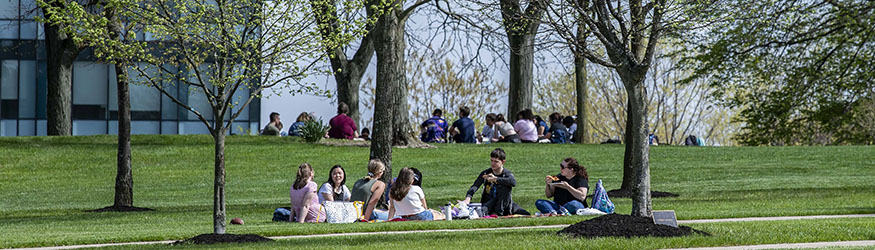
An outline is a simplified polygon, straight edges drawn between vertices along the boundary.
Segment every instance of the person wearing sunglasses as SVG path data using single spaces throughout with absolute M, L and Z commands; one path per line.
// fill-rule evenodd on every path
M 580 165 L 575 158 L 570 157 L 563 160 L 560 164 L 560 174 L 553 176 L 546 176 L 545 181 L 546 185 L 545 190 L 545 197 L 555 199 L 552 201 L 540 199 L 535 202 L 535 205 L 542 214 L 567 214 L 565 213 L 575 214 L 580 209 L 586 208 L 586 201 L 588 189 L 588 175 L 585 167 Z

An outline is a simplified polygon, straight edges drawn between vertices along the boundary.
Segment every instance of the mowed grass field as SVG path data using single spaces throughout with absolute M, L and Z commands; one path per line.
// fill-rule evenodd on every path
M 112 205 L 116 164 L 115 136 L 0 138 L 0 248 L 93 243 L 183 239 L 212 231 L 213 149 L 211 137 L 205 136 L 176 136 L 144 135 L 133 137 L 134 202 L 136 206 L 152 208 L 157 211 L 130 213 L 86 213 L 82 211 Z M 875 146 L 813 147 L 697 147 L 657 146 L 650 151 L 653 190 L 676 193 L 681 197 L 653 199 L 655 210 L 675 210 L 679 219 L 695 219 L 770 216 L 875 213 Z M 229 225 L 228 233 L 254 233 L 266 236 L 348 232 L 570 224 L 591 217 L 577 217 L 390 223 L 360 223 L 340 225 L 279 223 L 270 221 L 273 208 L 287 206 L 289 188 L 299 163 L 308 162 L 316 168 L 316 181 L 321 184 L 327 179 L 327 171 L 333 164 L 342 164 L 348 172 L 348 185 L 366 174 L 368 147 L 344 147 L 306 144 L 285 138 L 244 136 L 230 136 L 226 148 L 228 218 L 241 217 L 247 222 L 244 226 Z M 418 167 L 423 173 L 423 188 L 431 208 L 462 198 L 478 173 L 489 167 L 489 153 L 497 146 L 508 152 L 507 168 L 515 173 L 518 185 L 514 190 L 514 200 L 534 213 L 534 201 L 543 197 L 544 175 L 558 173 L 558 163 L 565 157 L 575 157 L 588 168 L 592 187 L 601 178 L 609 191 L 621 185 L 623 145 L 563 145 L 497 144 L 493 145 L 439 145 L 432 149 L 394 149 L 394 175 L 403 166 Z M 875 239 L 872 219 L 844 220 L 858 238 Z M 618 213 L 628 213 L 632 207 L 630 199 L 613 198 Z M 728 238 L 737 230 L 729 225 L 725 232 Z M 784 238 L 779 234 L 762 238 Z M 782 225 L 772 221 L 762 225 Z

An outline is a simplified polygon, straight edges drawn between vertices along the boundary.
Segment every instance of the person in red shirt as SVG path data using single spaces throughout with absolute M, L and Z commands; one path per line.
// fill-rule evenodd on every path
M 349 109 L 347 103 L 341 102 L 338 106 L 337 112 L 338 114 L 329 121 L 330 128 L 328 132 L 329 138 L 342 139 L 347 139 L 351 140 L 358 136 L 356 124 L 351 118 L 347 116 Z

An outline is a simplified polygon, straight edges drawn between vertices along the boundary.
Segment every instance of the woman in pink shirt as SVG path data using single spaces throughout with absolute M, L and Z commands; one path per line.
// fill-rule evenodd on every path
M 517 118 L 518 119 L 514 124 L 514 128 L 516 132 L 519 136 L 522 142 L 528 142 L 532 143 L 538 141 L 538 132 L 536 126 L 534 122 L 534 115 L 531 109 L 524 109 L 518 113 Z
M 290 188 L 290 198 L 291 208 L 290 221 L 296 221 L 300 223 L 309 222 L 325 222 L 325 212 L 321 208 L 318 201 L 317 190 L 317 184 L 313 181 L 314 173 L 313 168 L 307 163 L 302 163 L 298 169 L 295 181 Z

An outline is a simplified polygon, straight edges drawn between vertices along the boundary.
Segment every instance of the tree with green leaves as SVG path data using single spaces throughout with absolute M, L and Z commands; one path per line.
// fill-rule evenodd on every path
M 225 234 L 225 139 L 234 121 L 254 99 L 267 89 L 286 89 L 293 93 L 310 93 L 320 91 L 315 84 L 302 81 L 315 67 L 326 47 L 344 45 L 355 36 L 347 36 L 324 40 L 319 34 L 309 1 L 291 0 L 264 1 L 260 0 L 210 1 L 175 0 L 107 0 L 104 8 L 114 8 L 119 18 L 129 25 L 150 35 L 155 41 L 132 40 L 125 46 L 118 46 L 118 40 L 106 35 L 107 30 L 83 22 L 90 18 L 81 7 L 71 6 L 57 10 L 60 17 L 65 15 L 63 22 L 80 31 L 83 39 L 93 46 L 102 48 L 108 57 L 135 62 L 129 69 L 138 75 L 136 83 L 153 87 L 166 97 L 189 112 L 206 126 L 214 141 L 214 172 L 213 233 Z M 345 29 L 361 29 L 368 21 L 364 18 L 343 25 Z M 186 90 L 190 98 L 175 94 L 176 85 Z M 342 7 L 360 8 L 362 3 L 350 2 Z M 107 18 L 94 18 L 100 22 L 108 22 Z M 197 103 L 197 97 L 206 103 Z
M 706 6 L 710 24 L 690 36 L 689 64 L 697 73 L 694 78 L 713 78 L 712 85 L 728 106 L 741 108 L 740 121 L 744 123 L 744 128 L 737 138 L 744 145 L 807 145 L 872 143 L 875 139 L 856 123 L 858 117 L 873 114 L 858 111 L 875 95 L 875 33 L 875 1 L 839 0 L 793 1 L 778 0 L 753 2 L 725 0 Z
M 666 0 L 633 0 L 612 2 L 604 0 L 564 0 L 551 5 L 544 22 L 570 45 L 574 47 L 575 54 L 582 56 L 591 62 L 614 69 L 622 81 L 627 94 L 625 134 L 624 139 L 625 147 L 623 179 L 621 190 L 630 193 L 633 201 L 632 216 L 652 217 L 650 184 L 648 130 L 647 118 L 645 80 L 653 62 L 657 46 L 666 31 L 668 22 L 674 22 L 674 16 L 665 14 L 677 3 Z M 598 43 L 581 42 L 580 32 L 590 33 Z M 582 23 L 585 29 L 578 29 Z

